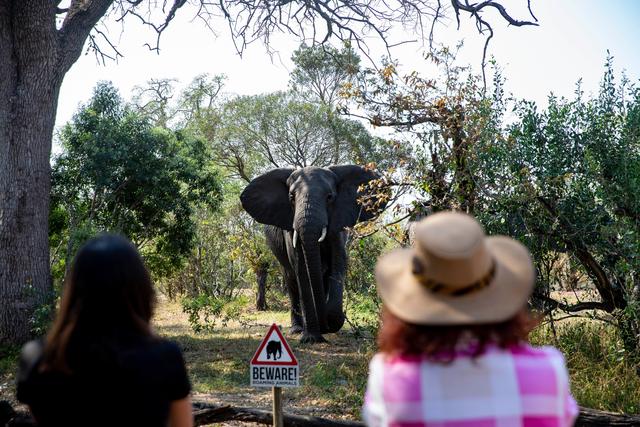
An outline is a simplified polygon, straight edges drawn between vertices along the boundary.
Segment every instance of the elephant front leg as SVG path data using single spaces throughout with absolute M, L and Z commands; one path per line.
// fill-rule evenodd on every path
M 327 298 L 327 322 L 328 332 L 336 332 L 341 329 L 345 321 L 345 315 L 343 309 L 343 299 L 344 285 L 346 276 L 347 264 L 346 239 L 346 232 L 341 232 L 332 243 L 331 252 L 331 265 L 325 280 L 325 286 Z
M 291 305 L 291 327 L 289 331 L 290 333 L 297 334 L 302 333 L 304 329 L 304 325 L 300 301 L 300 295 L 298 286 L 294 272 L 285 271 L 284 278 L 287 287 Z
M 343 299 L 344 275 L 337 275 L 335 276 L 331 275 L 328 279 L 328 286 L 329 290 L 327 298 L 327 332 L 332 333 L 338 332 L 342 327 L 346 319 L 343 309 Z

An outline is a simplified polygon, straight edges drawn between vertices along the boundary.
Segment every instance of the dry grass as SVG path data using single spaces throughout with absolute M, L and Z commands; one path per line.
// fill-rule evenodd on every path
M 610 325 L 586 319 L 569 319 L 556 325 L 555 331 L 547 324 L 535 330 L 530 338 L 535 345 L 554 345 L 563 352 L 569 370 L 572 392 L 577 401 L 583 406 L 609 411 L 635 414 L 640 413 L 640 365 L 626 353 L 616 330 Z
M 288 337 L 289 313 L 281 311 L 253 312 L 243 317 L 243 322 L 232 322 L 225 328 L 220 327 L 213 332 L 196 334 L 192 331 L 179 303 L 161 299 L 153 322 L 156 330 L 160 335 L 177 343 L 182 349 L 192 384 L 195 399 L 217 403 L 266 409 L 271 408 L 271 388 L 254 388 L 249 386 L 249 362 L 264 335 L 273 322 L 280 325 L 300 364 L 300 388 L 285 389 L 283 394 L 285 411 L 297 414 L 349 419 L 358 419 L 366 378 L 368 363 L 372 353 L 371 342 L 354 338 L 348 328 L 337 334 L 326 334 L 330 344 L 300 345 L 297 337 Z M 15 404 L 15 374 L 17 367 L 18 349 L 4 349 L 0 355 L 0 400 L 8 400 Z
M 181 345 L 192 382 L 195 398 L 214 402 L 268 409 L 271 404 L 271 388 L 253 388 L 249 386 L 249 362 L 272 322 L 279 324 L 286 336 L 289 322 L 289 313 L 280 311 L 252 312 L 240 322 L 236 321 L 211 333 L 196 334 L 191 331 L 186 316 L 178 303 L 162 300 L 154 322 L 157 332 Z M 347 327 L 338 334 L 326 334 L 330 344 L 300 345 L 297 336 L 286 337 L 300 364 L 300 388 L 284 390 L 285 411 L 299 414 L 352 419 L 358 419 L 365 385 L 368 363 L 372 353 L 371 341 L 356 340 Z
M 19 349 L 15 347 L 0 347 L 0 400 L 8 400 L 13 403 L 15 403 L 15 375 L 17 367 L 19 354 Z
M 289 316 L 287 311 L 249 312 L 225 327 L 216 328 L 213 332 L 197 334 L 192 331 L 179 303 L 161 299 L 154 322 L 155 328 L 159 334 L 178 343 L 183 350 L 192 383 L 195 398 L 212 402 L 266 409 L 271 406 L 271 390 L 267 388 L 253 388 L 249 386 L 249 361 L 272 322 L 278 323 L 286 335 L 288 330 Z M 631 413 L 640 413 L 640 378 L 638 368 L 623 351 L 615 329 L 600 322 L 571 319 L 557 324 L 555 335 L 548 326 L 539 327 L 532 336 L 535 345 L 556 345 L 565 355 L 570 372 L 573 392 L 580 404 L 604 410 Z M 285 410 L 292 413 L 346 419 L 358 419 L 367 376 L 368 362 L 374 350 L 371 341 L 355 337 L 346 326 L 340 333 L 325 335 L 331 343 L 316 345 L 300 345 L 297 337 L 286 337 L 301 365 L 301 387 L 284 391 Z M 14 400 L 14 375 L 17 363 L 17 349 L 0 350 L 0 399 Z

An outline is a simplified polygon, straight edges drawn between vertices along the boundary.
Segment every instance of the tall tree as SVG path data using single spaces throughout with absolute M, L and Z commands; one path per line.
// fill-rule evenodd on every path
M 338 116 L 332 111 L 330 106 L 318 103 L 312 103 L 301 100 L 293 92 L 278 92 L 270 94 L 238 97 L 225 104 L 221 112 L 221 122 L 214 140 L 216 156 L 220 164 L 248 183 L 251 178 L 267 169 L 282 167 L 301 167 L 314 166 L 325 167 L 333 164 L 350 163 L 387 162 L 385 148 L 382 139 L 371 136 L 364 126 L 358 122 Z
M 75 9 L 68 12 L 61 28 L 56 28 L 56 1 L 18 0 L 14 1 L 2 0 L 0 4 L 0 298 L 0 343 L 24 341 L 29 335 L 29 318 L 38 306 L 44 303 L 51 285 L 49 269 L 48 225 L 50 179 L 49 159 L 59 90 L 65 74 L 81 53 L 85 41 L 92 27 L 107 10 L 112 1 L 74 2 Z
M 99 29 L 91 33 L 97 23 L 110 10 L 124 21 L 130 18 L 146 23 L 159 34 L 154 48 L 158 49 L 159 38 L 183 6 L 192 5 L 196 7 L 196 13 L 214 27 L 213 16 L 224 16 L 239 51 L 258 38 L 268 42 L 271 34 L 285 32 L 323 42 L 332 37 L 352 41 L 359 46 L 363 44 L 365 35 L 373 32 L 385 40 L 394 22 L 402 22 L 414 26 L 441 19 L 441 0 L 350 1 L 258 1 L 222 0 L 218 2 L 175 0 L 169 5 L 151 0 L 71 0 L 68 8 L 60 8 L 61 0 L 0 0 L 0 301 L 0 343 L 22 342 L 29 337 L 29 318 L 36 308 L 43 303 L 51 285 L 49 269 L 48 226 L 51 143 L 60 86 L 66 73 L 79 57 L 87 41 L 104 58 L 121 54 Z M 498 9 L 510 23 L 523 24 L 512 19 L 496 1 L 471 5 L 460 0 L 452 0 L 456 13 L 464 9 L 482 23 L 482 12 L 489 8 Z
M 171 102 L 174 95 L 175 85 L 176 79 L 162 78 L 164 79 L 151 79 L 147 81 L 145 85 L 135 86 L 134 92 L 133 102 L 138 110 L 152 121 L 154 125 L 161 127 L 167 127 L 168 123 L 173 117 L 174 113 L 170 107 Z
M 67 262 L 86 236 L 105 231 L 118 232 L 127 236 L 142 250 L 154 273 L 165 276 L 180 266 L 183 259 L 191 250 L 195 242 L 194 208 L 199 206 L 214 211 L 220 206 L 222 189 L 219 177 L 213 164 L 209 147 L 205 142 L 182 133 L 152 127 L 149 118 L 127 106 L 120 97 L 117 90 L 108 83 L 101 83 L 96 88 L 92 98 L 61 131 L 62 153 L 55 158 L 52 177 L 52 205 L 57 212 L 64 213 L 65 220 L 59 225 L 67 228 Z M 54 235 L 63 235 L 54 229 Z
M 292 58 L 295 68 L 290 76 L 290 84 L 293 90 L 307 100 L 333 106 L 340 98 L 340 94 L 344 85 L 352 82 L 358 73 L 360 65 L 360 58 L 349 43 L 340 50 L 330 46 L 321 45 L 317 46 L 307 46 L 303 44 L 300 48 L 294 51 Z

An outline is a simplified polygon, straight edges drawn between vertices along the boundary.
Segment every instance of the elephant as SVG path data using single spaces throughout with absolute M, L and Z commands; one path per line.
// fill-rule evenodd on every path
M 282 352 L 282 346 L 280 341 L 278 341 L 272 340 L 274 341 L 269 341 L 266 348 L 267 352 L 267 359 L 270 359 L 271 354 L 272 355 L 274 361 L 280 358 L 281 358 Z M 276 358 L 276 353 L 278 353 L 278 355 Z
M 243 191 L 240 197 L 243 208 L 258 222 L 264 224 L 267 244 L 281 265 L 291 304 L 291 333 L 301 333 L 301 343 L 327 342 L 322 334 L 340 331 L 345 321 L 343 306 L 343 291 L 347 265 L 346 241 L 348 236 L 345 228 L 352 227 L 359 221 L 369 220 L 377 214 L 373 209 L 366 209 L 361 205 L 362 185 L 381 177 L 377 172 L 357 165 L 342 165 L 326 167 L 280 168 L 271 170 L 253 179 Z M 382 201 L 369 194 L 378 210 L 384 207 Z

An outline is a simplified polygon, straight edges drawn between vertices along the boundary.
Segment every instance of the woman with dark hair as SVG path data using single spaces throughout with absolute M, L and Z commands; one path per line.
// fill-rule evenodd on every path
M 29 406 L 39 426 L 157 426 L 188 427 L 193 425 L 190 396 L 190 386 L 181 352 L 175 344 L 157 337 L 151 329 L 150 322 L 153 313 L 155 293 L 149 274 L 136 248 L 125 238 L 114 235 L 103 235 L 87 242 L 77 253 L 65 284 L 58 314 L 50 331 L 44 341 L 32 341 L 23 347 L 17 384 L 17 399 Z
M 363 413 L 366 423 L 371 426 L 482 427 L 567 427 L 572 425 L 577 415 L 577 406 L 570 393 L 567 371 L 561 353 L 551 347 L 533 348 L 527 342 L 528 334 L 535 325 L 526 305 L 534 284 L 534 267 L 527 249 L 517 241 L 504 236 L 486 237 L 480 224 L 471 217 L 462 213 L 444 212 L 429 216 L 416 226 L 415 247 L 394 251 L 382 257 L 375 268 L 378 291 L 384 305 L 381 329 L 378 336 L 379 353 L 372 358 Z

